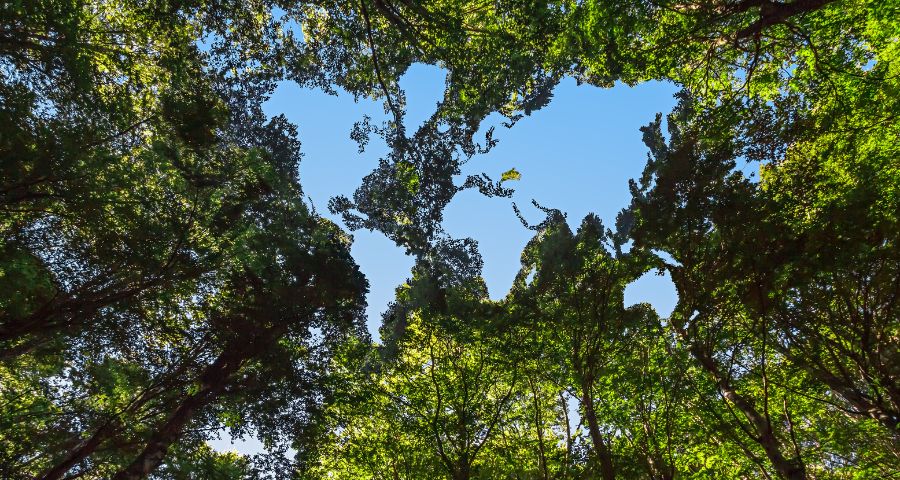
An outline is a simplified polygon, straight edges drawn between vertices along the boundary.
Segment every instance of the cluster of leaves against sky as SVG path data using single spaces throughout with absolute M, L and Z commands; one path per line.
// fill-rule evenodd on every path
M 13 0 L 0 7 L 0 477 L 12 479 L 264 478 L 346 479 L 887 478 L 900 472 L 900 104 L 900 4 L 897 0 L 497 1 L 85 0 Z M 495 111 L 515 122 L 552 101 L 553 87 L 566 76 L 600 88 L 664 79 L 681 86 L 677 109 L 642 128 L 649 153 L 644 174 L 631 183 L 632 200 L 611 229 L 589 215 L 573 233 L 562 213 L 549 208 L 522 254 L 522 269 L 505 300 L 488 299 L 475 241 L 451 238 L 442 229 L 442 212 L 458 191 L 474 188 L 486 195 L 507 196 L 518 173 L 460 178 L 460 165 L 494 146 L 493 132 L 477 137 L 481 121 Z M 364 147 L 370 135 L 381 135 L 391 149 L 351 198 L 336 197 L 329 206 L 351 229 L 378 230 L 415 257 L 416 265 L 383 318 L 382 345 L 372 342 L 364 328 L 366 281 L 349 253 L 350 237 L 303 202 L 296 127 L 282 117 L 267 118 L 260 107 L 280 81 L 383 100 L 388 122 L 361 119 L 352 135 Z M 414 63 L 434 64 L 448 71 L 443 101 L 415 133 L 401 126 L 406 102 L 397 80 Z M 661 319 L 648 304 L 624 306 L 624 286 L 652 270 L 669 272 L 679 295 L 674 313 Z M 254 455 L 215 452 L 205 443 L 222 430 L 259 437 L 267 451 Z M 747 161 L 759 166 L 759 178 L 746 178 L 736 166 Z

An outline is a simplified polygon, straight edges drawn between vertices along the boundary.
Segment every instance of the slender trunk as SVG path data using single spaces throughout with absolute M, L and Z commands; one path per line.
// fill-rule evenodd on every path
M 559 395 L 565 426 L 565 433 L 566 447 L 564 459 L 564 471 L 563 478 L 568 473 L 570 457 L 571 457 L 572 445 L 573 444 L 572 440 L 571 425 L 569 415 L 569 406 L 562 392 Z
M 671 480 L 674 476 L 670 473 L 672 470 L 662 459 L 657 457 L 652 450 L 653 449 L 648 440 L 645 456 L 647 467 L 650 474 L 650 478 L 653 480 Z
M 615 471 L 610 450 L 603 439 L 598 423 L 591 393 L 592 380 L 588 378 L 582 379 L 582 402 L 584 409 L 584 415 L 588 422 L 588 426 L 589 434 L 591 438 L 595 453 L 600 461 L 601 469 L 601 475 L 604 480 L 615 480 Z
M 397 467 L 396 463 L 392 463 L 392 476 L 393 480 L 400 480 L 400 476 Z
M 544 445 L 543 424 L 540 413 L 540 408 L 537 389 L 532 378 L 529 378 L 529 383 L 531 388 L 535 412 L 535 426 L 538 439 L 539 466 L 541 470 L 544 480 L 549 480 L 549 473 L 546 458 L 546 454 Z
M 184 428 L 196 412 L 216 400 L 228 384 L 230 379 L 239 369 L 243 362 L 253 354 L 248 349 L 229 345 L 213 363 L 206 367 L 200 378 L 200 385 L 198 390 L 184 399 L 161 427 L 154 432 L 144 449 L 129 465 L 114 476 L 112 480 L 141 480 L 151 473 L 160 465 L 172 443 L 176 442 L 180 437 Z

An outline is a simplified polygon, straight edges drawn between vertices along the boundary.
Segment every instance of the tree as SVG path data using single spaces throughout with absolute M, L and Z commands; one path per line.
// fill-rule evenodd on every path
M 487 299 L 484 284 L 477 280 L 447 292 L 449 309 L 443 314 L 416 299 L 422 285 L 415 279 L 399 288 L 397 301 L 385 317 L 390 320 L 383 331 L 393 346 L 370 355 L 368 372 L 363 379 L 353 381 L 353 396 L 334 408 L 335 423 L 328 436 L 317 467 L 311 470 L 311 478 L 434 478 L 469 479 L 516 475 L 527 478 L 547 478 L 560 474 L 565 451 L 560 448 L 560 432 L 554 429 L 561 408 L 556 399 L 557 391 L 532 370 L 520 366 L 518 356 L 508 354 L 507 346 L 518 342 L 490 328 L 491 316 L 503 311 Z M 393 330 L 400 323 L 403 329 Z
M 624 254 L 618 260 L 606 249 L 619 247 L 605 244 L 611 237 L 594 215 L 585 218 L 577 234 L 573 235 L 559 212 L 551 212 L 539 235 L 523 251 L 523 267 L 517 277 L 513 296 L 526 321 L 535 325 L 539 336 L 549 336 L 539 345 L 554 352 L 549 361 L 560 365 L 569 375 L 569 384 L 579 400 L 583 416 L 587 421 L 593 452 L 599 464 L 602 478 L 612 480 L 616 475 L 609 438 L 604 434 L 598 417 L 595 390 L 611 363 L 620 354 L 625 338 L 640 313 L 626 312 L 623 302 L 624 287 L 644 272 L 639 260 Z M 528 276 L 534 274 L 529 283 Z
M 794 291 L 795 287 L 778 284 L 784 279 L 774 267 L 791 258 L 787 252 L 761 249 L 762 244 L 791 248 L 790 237 L 773 232 L 765 217 L 765 183 L 753 183 L 734 170 L 736 151 L 742 142 L 729 118 L 712 114 L 693 117 L 688 99 L 668 118 L 670 138 L 667 145 L 660 131 L 659 119 L 645 129 L 645 140 L 651 152 L 643 178 L 633 186 L 636 221 L 632 235 L 638 248 L 658 249 L 672 256 L 665 264 L 678 290 L 679 303 L 669 322 L 696 361 L 716 383 L 725 403 L 741 413 L 733 420 L 761 448 L 779 476 L 786 478 L 805 478 L 810 469 L 831 468 L 820 453 L 803 452 L 804 439 L 832 450 L 842 458 L 851 457 L 841 450 L 872 433 L 863 423 L 844 427 L 844 433 L 855 439 L 832 443 L 818 436 L 818 423 L 829 424 L 847 412 L 834 405 L 819 378 L 793 359 L 801 352 L 777 347 L 795 334 L 772 321 L 768 313 L 771 300 Z M 881 462 L 876 451 L 856 451 L 858 466 Z M 878 441 L 890 446 L 891 441 L 877 435 Z M 698 132 L 718 132 L 718 136 L 702 135 Z M 796 401 L 798 394 L 807 400 Z

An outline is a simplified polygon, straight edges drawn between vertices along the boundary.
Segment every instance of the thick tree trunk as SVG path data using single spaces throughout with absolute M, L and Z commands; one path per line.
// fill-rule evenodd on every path
M 582 401 L 585 417 L 588 423 L 588 428 L 594 451 L 600 461 L 602 480 L 615 480 L 615 470 L 611 453 L 603 438 L 595 412 L 593 399 L 591 393 L 592 380 L 585 377 L 582 381 Z
M 453 475 L 454 480 L 470 480 L 471 474 L 471 467 L 465 459 L 463 459 L 458 466 Z
M 739 39 L 748 37 L 759 34 L 764 30 L 774 25 L 784 23 L 792 17 L 812 12 L 818 10 L 835 0 L 794 0 L 793 2 L 787 3 L 768 1 L 763 1 L 741 2 L 749 5 L 748 9 L 754 6 L 760 6 L 760 18 L 747 27 L 739 30 L 734 37 Z
M 219 397 L 233 375 L 237 372 L 244 361 L 253 354 L 248 350 L 229 346 L 213 363 L 207 366 L 200 378 L 200 385 L 198 390 L 184 399 L 161 427 L 154 432 L 144 449 L 129 465 L 114 476 L 112 480 L 140 480 L 152 473 L 162 462 L 170 446 L 180 438 L 183 430 L 197 411 L 213 402 Z
M 91 437 L 81 442 L 65 456 L 63 460 L 50 469 L 38 478 L 41 480 L 57 480 L 63 477 L 69 470 L 92 454 L 99 446 L 104 441 L 116 430 L 118 421 L 110 420 L 98 429 L 95 432 Z
M 174 388 L 174 384 L 170 383 L 165 386 L 161 381 L 159 384 L 146 389 L 122 411 L 105 422 L 88 438 L 80 442 L 73 448 L 68 451 L 61 461 L 37 478 L 41 480 L 59 480 L 73 467 L 93 454 L 100 445 L 114 435 L 122 425 L 121 416 L 139 411 L 146 404 L 168 388 Z M 184 372 L 188 365 L 184 364 L 172 372 L 170 378 L 175 378 Z

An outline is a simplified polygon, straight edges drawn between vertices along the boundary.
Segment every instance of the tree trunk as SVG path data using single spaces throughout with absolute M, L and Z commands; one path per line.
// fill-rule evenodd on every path
M 884 427 L 896 438 L 900 439 L 900 411 L 893 410 L 888 401 L 877 402 L 850 381 L 841 378 L 822 366 L 814 364 L 799 355 L 794 355 L 788 348 L 780 347 L 780 351 L 796 364 L 804 368 L 809 374 L 823 382 L 833 392 L 862 414 L 878 422 Z
M 161 382 L 159 385 L 146 389 L 122 411 L 109 419 L 98 428 L 91 437 L 80 442 L 73 448 L 68 451 L 61 461 L 40 476 L 40 480 L 59 480 L 73 467 L 90 456 L 101 444 L 115 434 L 122 424 L 121 416 L 130 413 L 136 412 L 150 401 L 155 398 L 167 388 L 172 388 L 176 385 L 170 383 L 165 388 Z M 182 373 L 188 366 L 184 364 L 170 373 L 173 379 Z
M 197 411 L 216 400 L 228 384 L 231 376 L 238 371 L 244 360 L 252 356 L 252 352 L 246 348 L 228 346 L 213 363 L 206 367 L 200 378 L 199 390 L 185 398 L 159 429 L 154 432 L 144 449 L 129 465 L 114 476 L 112 480 L 140 480 L 152 473 L 162 462 L 170 446 L 180 438 L 183 429 Z
M 782 452 L 780 443 L 777 438 L 768 419 L 759 413 L 752 404 L 735 390 L 726 377 L 722 375 L 714 359 L 696 345 L 691 345 L 690 350 L 693 357 L 712 375 L 724 397 L 738 408 L 748 420 L 752 426 L 756 435 L 752 437 L 763 449 L 767 457 L 780 477 L 786 480 L 806 480 L 805 466 L 800 458 L 786 458 Z
M 454 480 L 469 480 L 471 476 L 471 468 L 468 462 L 464 458 L 460 463 L 455 471 L 453 476 Z
M 588 422 L 588 428 L 594 449 L 595 453 L 600 461 L 601 469 L 601 475 L 604 480 L 615 480 L 615 470 L 610 450 L 604 441 L 598 423 L 591 393 L 592 389 L 592 380 L 589 378 L 583 378 L 582 383 L 582 402 L 584 409 L 584 415 Z
M 760 3 L 760 18 L 747 27 L 740 30 L 736 33 L 735 38 L 740 39 L 759 34 L 765 29 L 774 25 L 784 23 L 791 17 L 808 13 L 818 10 L 835 0 L 794 0 L 793 2 L 787 3 L 764 1 L 766 2 L 747 2 L 754 5 Z
M 544 480 L 550 480 L 544 444 L 543 423 L 540 414 L 540 408 L 537 389 L 535 387 L 533 379 L 529 377 L 529 384 L 531 388 L 535 412 L 535 426 L 538 439 L 539 466 L 541 470 Z
M 99 428 L 95 432 L 91 437 L 81 442 L 72 450 L 66 455 L 64 459 L 38 478 L 41 480 L 57 480 L 63 477 L 69 470 L 92 454 L 97 448 L 104 441 L 116 430 L 118 422 L 113 418 Z

